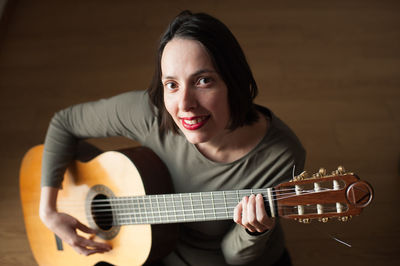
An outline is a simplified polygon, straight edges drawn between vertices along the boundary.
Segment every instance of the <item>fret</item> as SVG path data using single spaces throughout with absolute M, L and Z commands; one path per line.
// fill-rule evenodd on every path
M 121 219 L 123 220 L 124 224 L 128 223 L 126 221 L 125 206 L 125 200 L 126 199 L 122 198 L 121 203 Z
M 175 218 L 175 221 L 178 221 L 177 216 L 176 208 L 174 199 L 173 198 L 173 194 L 171 198 L 172 200 L 173 210 L 173 214 Z
M 124 221 L 125 219 L 127 224 L 131 223 L 130 222 L 130 218 L 131 220 L 129 213 L 130 208 L 129 205 L 129 200 L 126 196 L 124 199 Z
M 157 209 L 158 213 L 159 221 L 162 222 L 161 215 L 160 207 L 159 202 L 159 195 L 156 195 Z
M 164 204 L 165 208 L 164 208 L 166 212 L 168 210 L 165 197 L 167 196 L 164 194 L 163 195 Z M 166 217 L 165 217 L 168 223 L 170 221 L 169 218 L 169 217 L 166 213 Z
M 224 204 L 225 208 L 226 216 L 228 218 L 230 216 L 228 212 L 228 209 L 227 204 L 225 191 L 222 191 Z
M 201 209 L 202 210 L 203 218 L 204 220 L 206 217 L 205 212 L 203 199 L 202 194 L 202 192 L 199 193 L 200 197 Z
M 140 206 L 139 197 L 136 197 L 137 205 L 138 214 L 137 212 L 138 216 L 138 223 L 141 223 L 142 221 L 141 207 Z
M 130 196 L 127 200 L 129 204 L 129 205 L 128 209 L 131 210 L 128 216 L 130 219 L 130 224 L 134 224 L 134 211 L 133 213 L 134 207 L 132 203 L 133 202 L 131 197 Z
M 210 193 L 211 197 L 211 201 L 213 214 L 214 214 L 214 218 L 217 218 L 216 213 L 215 207 L 214 200 L 213 192 Z
M 134 222 L 135 224 L 138 223 L 137 218 L 137 214 L 134 201 L 132 197 L 131 199 L 132 208 L 133 210 L 132 215 L 134 219 Z
M 149 196 L 144 196 L 143 199 L 144 203 L 144 207 L 146 210 L 146 223 L 150 223 L 152 221 L 152 217 L 154 216 L 153 214 L 151 202 L 151 197 Z
M 182 207 L 183 221 L 184 223 L 186 221 L 185 212 L 184 204 L 183 201 L 182 197 L 182 193 L 178 194 L 180 195 L 180 200 Z
M 123 199 L 119 199 L 118 204 L 118 215 L 120 220 L 122 224 L 125 224 L 126 223 L 124 219 L 123 208 L 124 207 L 123 204 Z
M 192 193 L 189 193 L 190 204 L 193 216 L 193 220 L 196 221 L 196 219 L 194 209 L 192 195 Z
M 146 210 L 143 199 L 142 198 L 144 197 L 138 197 L 139 206 L 140 214 L 140 223 L 142 224 L 146 223 L 146 219 L 147 215 L 146 214 Z

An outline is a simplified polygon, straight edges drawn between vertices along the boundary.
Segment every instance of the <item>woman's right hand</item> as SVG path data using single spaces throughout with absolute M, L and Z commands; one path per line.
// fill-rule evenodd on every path
M 58 192 L 58 188 L 44 187 L 43 186 L 41 194 L 40 209 L 39 211 L 42 222 L 52 231 L 65 242 L 71 246 L 78 254 L 89 255 L 96 253 L 103 253 L 111 250 L 111 246 L 107 244 L 94 241 L 90 238 L 86 238 L 78 234 L 78 230 L 88 234 L 94 235 L 96 231 L 88 227 L 80 222 L 75 218 L 65 213 L 56 212 L 55 204 Z

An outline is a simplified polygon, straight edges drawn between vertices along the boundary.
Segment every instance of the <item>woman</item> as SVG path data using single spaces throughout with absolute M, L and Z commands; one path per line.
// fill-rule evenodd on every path
M 253 101 L 257 93 L 257 86 L 239 44 L 226 26 L 216 19 L 206 14 L 184 11 L 173 20 L 162 37 L 158 50 L 156 67 L 151 87 L 146 91 L 133 91 L 105 100 L 77 105 L 57 113 L 52 120 L 46 137 L 43 161 L 42 188 L 40 214 L 42 221 L 55 233 L 78 252 L 87 255 L 111 250 L 108 245 L 78 236 L 76 230 L 92 233 L 96 232 L 69 215 L 57 212 L 55 205 L 58 189 L 61 185 L 63 173 L 74 155 L 74 149 L 78 139 L 93 137 L 124 136 L 136 140 L 152 149 L 163 161 L 170 171 L 175 192 L 188 192 L 269 187 L 285 181 L 292 176 L 293 166 L 299 171 L 304 167 L 305 152 L 297 138 L 284 123 L 266 108 L 255 105 Z M 242 198 L 235 209 L 233 221 L 198 223 L 188 223 L 181 225 L 178 244 L 175 250 L 162 261 L 168 265 L 221 265 L 230 264 L 273 265 L 277 263 L 290 263 L 284 244 L 282 231 L 278 221 L 268 217 L 261 194 Z

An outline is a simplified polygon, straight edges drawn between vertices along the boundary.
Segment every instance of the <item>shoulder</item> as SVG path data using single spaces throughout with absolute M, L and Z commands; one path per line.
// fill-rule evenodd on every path
M 262 148 L 270 155 L 274 157 L 285 158 L 292 160 L 300 167 L 298 168 L 303 168 L 306 156 L 306 152 L 300 140 L 293 130 L 289 126 L 270 110 L 267 107 L 257 106 L 257 108 L 269 121 L 269 127 L 266 135 L 262 143 Z

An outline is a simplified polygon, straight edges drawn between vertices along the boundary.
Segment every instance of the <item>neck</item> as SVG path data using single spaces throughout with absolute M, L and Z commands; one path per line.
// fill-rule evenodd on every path
M 221 191 L 205 192 L 170 194 L 154 195 L 114 198 L 107 200 L 110 206 L 110 213 L 112 210 L 113 225 L 142 224 L 151 224 L 207 221 L 232 219 L 234 209 L 244 196 L 248 196 L 252 194 L 263 194 L 265 205 L 270 212 L 275 214 L 275 207 L 272 203 L 271 189 L 247 189 L 245 190 L 237 190 Z M 105 200 L 101 203 L 104 213 Z

